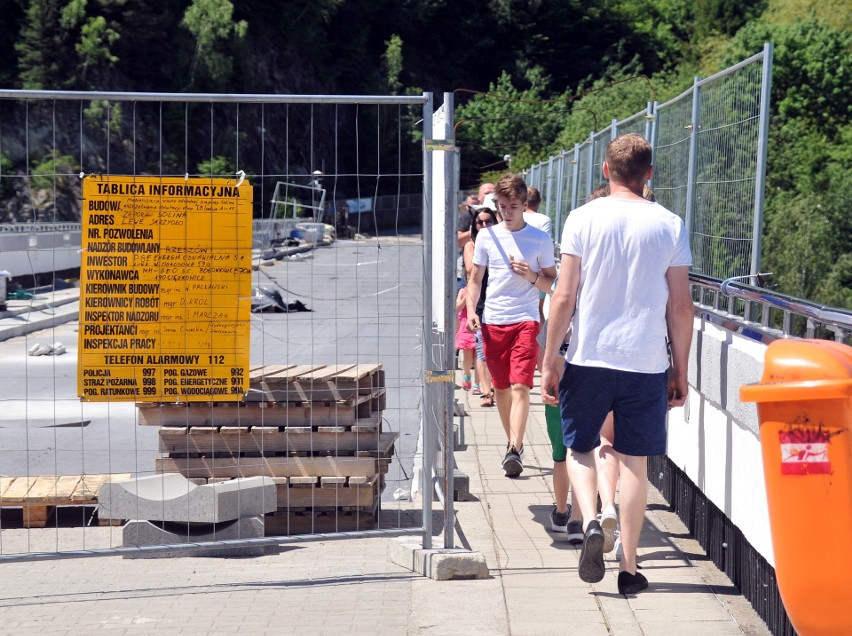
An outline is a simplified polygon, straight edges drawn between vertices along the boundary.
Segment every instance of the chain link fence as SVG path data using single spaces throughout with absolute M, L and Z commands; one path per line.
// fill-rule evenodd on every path
M 607 144 L 619 134 L 638 133 L 649 139 L 654 149 L 654 175 L 651 184 L 658 202 L 682 218 L 690 234 L 694 272 L 718 279 L 756 274 L 759 270 L 772 56 L 772 45 L 767 43 L 762 52 L 706 79 L 697 78 L 690 89 L 666 103 L 650 102 L 646 109 L 590 134 L 586 140 L 528 169 L 527 181 L 545 193 L 543 211 L 551 217 L 560 232 L 564 216 L 572 209 L 585 203 L 592 190 L 603 181 L 602 166 Z

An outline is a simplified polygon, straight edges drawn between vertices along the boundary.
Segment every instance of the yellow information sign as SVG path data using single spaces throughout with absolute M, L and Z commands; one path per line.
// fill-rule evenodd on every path
M 83 229 L 78 348 L 78 395 L 85 401 L 240 401 L 248 388 L 250 313 L 251 303 L 252 189 L 248 182 L 224 179 L 111 176 L 90 176 L 83 180 Z

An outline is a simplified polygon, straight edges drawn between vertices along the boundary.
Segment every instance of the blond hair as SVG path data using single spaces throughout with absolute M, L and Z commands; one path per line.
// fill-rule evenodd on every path
M 608 144 L 605 157 L 610 179 L 621 185 L 632 186 L 643 184 L 652 164 L 652 148 L 649 142 L 640 135 L 632 132 L 618 137 Z

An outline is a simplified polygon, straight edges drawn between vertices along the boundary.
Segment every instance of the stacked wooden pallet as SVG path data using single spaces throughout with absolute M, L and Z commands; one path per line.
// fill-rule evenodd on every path
M 23 508 L 23 526 L 29 528 L 44 528 L 50 516 L 57 506 L 97 506 L 97 493 L 101 485 L 109 481 L 126 481 L 132 476 L 128 473 L 122 474 L 73 475 L 63 476 L 25 476 L 0 478 L 0 507 Z
M 270 476 L 278 483 L 278 511 L 266 516 L 266 534 L 291 534 L 369 529 L 375 526 L 383 488 L 397 433 L 382 432 L 382 416 L 387 396 L 382 365 L 267 365 L 250 369 L 250 390 L 242 403 L 139 404 L 139 424 L 160 426 L 160 450 L 167 455 L 156 460 L 156 468 L 159 473 L 176 472 L 201 484 L 239 477 Z

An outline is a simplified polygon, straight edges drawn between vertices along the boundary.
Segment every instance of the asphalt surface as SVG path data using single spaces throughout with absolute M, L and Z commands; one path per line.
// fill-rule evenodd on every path
M 420 421 L 419 408 L 421 385 L 422 274 L 423 244 L 419 236 L 337 241 L 333 245 L 266 261 L 253 274 L 253 284 L 278 291 L 287 305 L 299 300 L 309 311 L 280 313 L 268 312 L 252 313 L 251 340 L 251 365 L 292 364 L 383 364 L 388 398 L 382 429 L 399 433 L 394 460 L 386 477 L 385 501 L 400 489 L 410 491 Z M 132 473 L 140 476 L 153 473 L 155 458 L 159 456 L 157 427 L 138 426 L 134 402 L 81 402 L 77 396 L 77 315 L 76 290 L 67 290 L 9 303 L 9 310 L 0 316 L 0 475 Z M 29 356 L 32 345 L 62 343 L 67 351 L 61 355 Z

